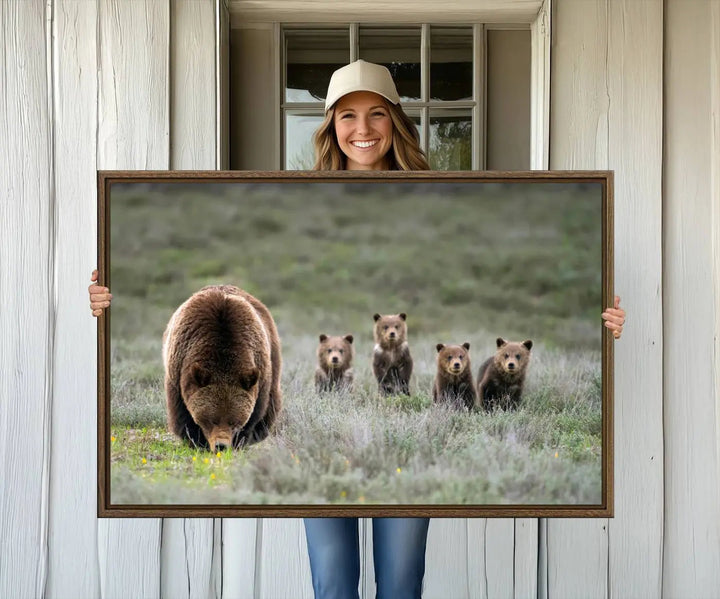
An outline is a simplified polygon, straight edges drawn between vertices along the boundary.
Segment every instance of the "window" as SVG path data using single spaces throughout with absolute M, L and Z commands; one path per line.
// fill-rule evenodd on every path
M 312 169 L 314 159 L 311 136 L 324 117 L 324 97 L 331 74 L 336 69 L 358 58 L 385 65 L 390 70 L 399 92 L 403 109 L 415 122 L 421 138 L 421 146 L 427 153 L 431 168 L 439 170 L 465 170 L 485 168 L 484 112 L 484 35 L 482 25 L 453 26 L 441 25 L 373 26 L 353 24 L 328 28 L 284 28 L 282 32 L 283 59 L 282 63 L 283 85 L 281 110 L 283 131 L 283 165 L 285 169 Z
M 230 31 L 230 67 L 228 120 L 230 168 L 244 170 L 311 169 L 314 161 L 311 137 L 323 117 L 324 95 L 333 70 L 359 58 L 387 65 L 395 79 L 404 109 L 415 122 L 432 167 L 440 170 L 453 169 L 528 170 L 531 163 L 531 29 L 524 25 L 363 25 L 331 24 L 296 26 L 266 22 L 240 23 Z M 546 66 L 534 95 L 542 101 L 548 71 Z M 539 112 L 533 125 L 541 134 L 548 115 Z M 536 110 L 546 107 L 546 103 L 534 104 Z

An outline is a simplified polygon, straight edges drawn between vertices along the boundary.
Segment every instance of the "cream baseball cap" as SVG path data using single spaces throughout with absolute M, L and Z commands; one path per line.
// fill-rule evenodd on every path
M 384 66 L 368 62 L 360 59 L 336 70 L 332 75 L 328 88 L 325 104 L 325 111 L 331 108 L 333 104 L 346 94 L 356 91 L 369 91 L 374 92 L 384 97 L 393 104 L 398 104 L 400 100 L 397 90 L 389 70 Z

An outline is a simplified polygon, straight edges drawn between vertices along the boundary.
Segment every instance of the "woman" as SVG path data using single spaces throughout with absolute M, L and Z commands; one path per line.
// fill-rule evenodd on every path
M 329 85 L 325 105 L 325 118 L 313 137 L 316 155 L 315 170 L 428 170 L 429 166 L 420 148 L 416 127 L 399 105 L 400 99 L 389 71 L 384 67 L 359 60 L 334 71 Z M 418 599 L 421 595 L 425 564 L 425 553 L 429 518 L 373 518 L 373 552 L 378 599 Z M 360 570 L 358 518 L 307 518 L 304 519 L 315 599 L 357 599 Z M 613 306 L 601 315 L 616 338 L 621 336 L 625 315 L 616 296 Z M 97 316 L 110 304 L 111 296 L 108 289 L 93 283 L 89 288 L 93 316 Z M 92 280 L 97 281 L 97 271 L 93 271 Z
M 414 124 L 399 106 L 400 99 L 389 71 L 382 66 L 359 60 L 335 71 L 330 80 L 325 103 L 325 118 L 313 137 L 316 155 L 315 170 L 430 170 L 419 144 L 419 137 Z M 420 599 L 425 566 L 425 553 L 429 518 L 373 518 L 373 555 L 378 599 Z M 315 599 L 357 599 L 360 570 L 358 518 L 304 518 Z

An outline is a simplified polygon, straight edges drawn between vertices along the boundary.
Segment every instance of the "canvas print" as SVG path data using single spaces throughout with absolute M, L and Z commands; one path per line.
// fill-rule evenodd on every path
M 608 514 L 611 509 L 611 350 L 599 315 L 611 296 L 609 175 L 496 177 L 485 175 L 326 177 L 179 174 L 101 173 L 101 258 L 114 301 L 102 321 L 99 441 L 101 515 L 186 515 L 189 508 L 199 515 L 581 515 Z

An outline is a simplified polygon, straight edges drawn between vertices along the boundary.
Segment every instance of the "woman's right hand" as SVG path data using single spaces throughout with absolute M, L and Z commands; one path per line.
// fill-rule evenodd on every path
M 93 316 L 99 316 L 105 308 L 109 307 L 112 297 L 108 288 L 100 286 L 96 282 L 98 278 L 98 271 L 94 270 L 91 276 L 92 283 L 88 288 L 90 300 L 90 305 Z

